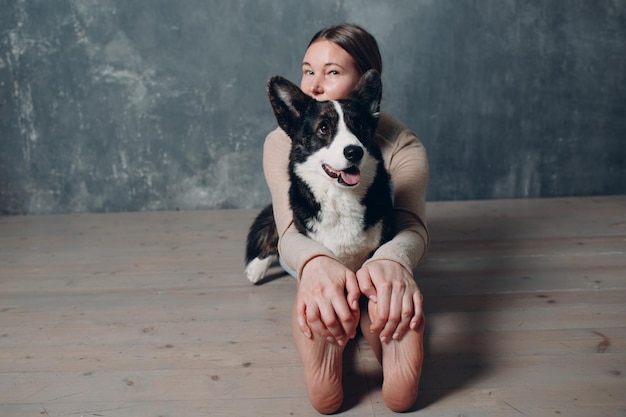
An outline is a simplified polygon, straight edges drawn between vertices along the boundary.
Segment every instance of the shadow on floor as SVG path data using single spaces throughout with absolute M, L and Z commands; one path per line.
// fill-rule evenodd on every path
M 514 238 L 518 224 L 514 224 L 504 215 L 490 213 L 479 218 L 449 218 L 433 216 L 429 222 L 432 239 L 430 252 L 425 262 L 416 269 L 415 275 L 424 297 L 424 306 L 426 318 L 425 345 L 425 356 L 418 400 L 412 411 L 423 409 L 488 375 L 493 370 L 492 351 L 491 346 L 496 333 L 490 331 L 492 321 L 497 313 L 495 304 L 499 296 L 494 290 L 494 280 L 521 271 L 513 271 L 510 262 L 512 245 L 500 245 Z

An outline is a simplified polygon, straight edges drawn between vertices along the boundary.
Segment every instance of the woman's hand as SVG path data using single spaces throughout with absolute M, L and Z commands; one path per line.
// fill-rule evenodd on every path
M 312 338 L 314 333 L 323 337 L 331 343 L 337 343 L 342 346 L 346 344 L 349 339 L 355 337 L 360 315 L 358 302 L 360 293 L 356 275 L 342 264 L 334 259 L 324 256 L 319 256 L 309 261 L 303 269 L 296 297 L 296 307 L 297 323 L 300 330 L 307 338 Z
M 375 314 L 369 316 L 373 317 L 370 332 L 379 333 L 380 340 L 385 343 L 392 339 L 399 340 L 404 336 L 409 329 L 418 329 L 422 316 L 422 295 L 411 273 L 400 264 L 389 260 L 378 260 L 369 263 L 356 272 L 360 291 L 372 301 L 369 305 L 377 307 Z

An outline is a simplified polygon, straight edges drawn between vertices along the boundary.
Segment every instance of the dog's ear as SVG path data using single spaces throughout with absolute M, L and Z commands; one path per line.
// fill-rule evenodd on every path
M 307 95 L 297 86 L 283 77 L 275 76 L 270 79 L 267 86 L 267 91 L 271 105 L 279 126 L 291 137 L 298 130 L 305 112 L 313 99 Z
M 349 97 L 362 103 L 367 107 L 375 118 L 379 118 L 380 104 L 382 96 L 382 82 L 379 74 L 375 69 L 370 69 L 363 75 L 355 88 L 351 93 Z

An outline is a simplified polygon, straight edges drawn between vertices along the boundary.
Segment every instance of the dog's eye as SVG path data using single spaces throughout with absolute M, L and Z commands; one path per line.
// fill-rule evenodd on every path
M 326 136 L 329 132 L 329 128 L 328 123 L 324 122 L 321 122 L 318 126 L 318 134 L 322 136 Z

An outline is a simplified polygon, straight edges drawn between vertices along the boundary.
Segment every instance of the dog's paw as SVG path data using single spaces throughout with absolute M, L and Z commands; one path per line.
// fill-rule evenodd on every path
M 255 284 L 259 282 L 265 275 L 271 264 L 273 260 L 272 256 L 262 259 L 256 258 L 248 263 L 245 269 L 245 273 L 249 281 Z

